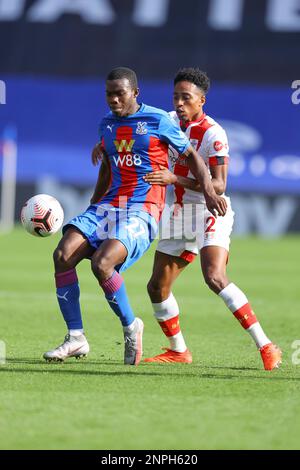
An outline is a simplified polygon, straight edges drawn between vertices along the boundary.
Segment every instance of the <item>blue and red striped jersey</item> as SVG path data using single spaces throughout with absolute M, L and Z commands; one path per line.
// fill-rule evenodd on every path
M 160 109 L 141 104 L 140 108 L 135 114 L 120 118 L 111 112 L 102 119 L 100 126 L 100 139 L 107 154 L 111 170 L 111 179 L 108 191 L 98 204 L 109 204 L 115 207 L 130 207 L 134 205 L 151 214 L 158 220 L 164 207 L 166 191 L 165 186 L 151 185 L 143 180 L 143 176 L 150 172 L 159 170 L 161 165 L 168 168 L 168 144 L 172 145 L 181 155 L 190 145 L 189 140 L 167 113 Z

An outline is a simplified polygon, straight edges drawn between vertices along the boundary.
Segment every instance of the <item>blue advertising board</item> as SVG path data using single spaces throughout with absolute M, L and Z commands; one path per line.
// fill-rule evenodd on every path
M 0 105 L 0 134 L 2 141 L 5 130 L 11 125 L 17 130 L 18 140 L 18 164 L 17 177 L 19 182 L 32 182 L 49 175 L 62 182 L 86 185 L 96 181 L 97 171 L 91 164 L 90 153 L 98 138 L 98 125 L 102 117 L 108 110 L 105 100 L 104 80 L 78 80 L 35 78 L 18 78 L 5 76 L 0 78 L 6 83 L 6 104 Z M 221 123 L 228 133 L 231 159 L 230 161 L 228 187 L 230 192 L 255 192 L 273 194 L 281 193 L 300 194 L 300 105 L 293 104 L 291 83 L 281 86 L 212 83 L 212 88 L 207 98 L 206 113 Z M 141 81 L 140 86 L 141 90 L 140 101 L 168 110 L 172 110 L 172 80 L 169 81 Z

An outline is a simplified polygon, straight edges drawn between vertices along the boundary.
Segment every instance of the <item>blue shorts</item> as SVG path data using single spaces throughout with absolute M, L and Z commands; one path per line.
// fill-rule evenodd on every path
M 90 205 L 84 213 L 71 219 L 63 228 L 63 234 L 71 226 L 76 227 L 87 239 L 93 248 L 98 249 L 103 241 L 109 239 L 118 239 L 126 248 L 128 253 L 125 262 L 115 268 L 119 271 L 123 271 L 129 268 L 133 264 L 147 251 L 157 234 L 158 226 L 155 220 L 151 215 L 144 211 L 116 208 L 112 206 L 100 205 Z

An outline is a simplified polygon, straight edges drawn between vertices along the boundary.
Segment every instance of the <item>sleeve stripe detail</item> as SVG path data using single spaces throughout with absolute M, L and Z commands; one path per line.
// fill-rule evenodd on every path
M 209 157 L 209 166 L 227 165 L 229 161 L 229 157 L 227 156 L 215 156 L 213 157 Z

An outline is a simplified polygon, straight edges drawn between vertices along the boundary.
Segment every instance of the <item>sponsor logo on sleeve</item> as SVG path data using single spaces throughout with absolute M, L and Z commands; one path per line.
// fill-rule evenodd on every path
M 213 146 L 214 146 L 215 151 L 219 152 L 220 151 L 222 150 L 224 146 L 222 142 L 218 141 L 215 141 Z

